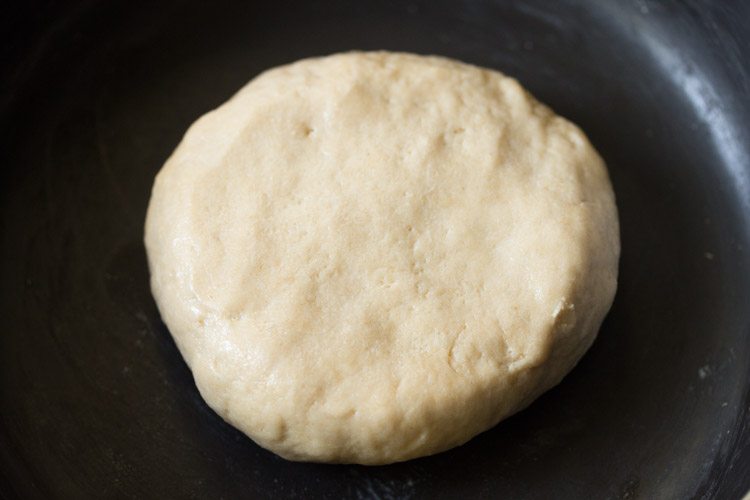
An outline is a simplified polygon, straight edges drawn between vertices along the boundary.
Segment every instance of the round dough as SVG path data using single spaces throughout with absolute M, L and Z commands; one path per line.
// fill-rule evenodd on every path
M 202 396 L 215 411 L 262 446 L 292 460 L 382 464 L 432 454 L 463 443 L 520 409 L 561 380 L 589 347 L 614 297 L 619 253 L 619 228 L 613 193 L 604 164 L 580 129 L 536 101 L 514 80 L 499 73 L 441 58 L 380 52 L 343 54 L 297 62 L 259 75 L 225 104 L 197 120 L 155 180 L 145 230 L 153 292 L 163 317 L 192 372 Z

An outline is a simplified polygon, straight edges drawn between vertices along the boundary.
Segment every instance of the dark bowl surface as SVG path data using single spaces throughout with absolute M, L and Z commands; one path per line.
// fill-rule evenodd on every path
M 0 372 L 0 492 L 11 498 L 282 498 L 738 498 L 750 488 L 750 58 L 750 2 L 620 0 L 418 1 L 196 2 L 169 0 L 162 2 L 21 3 L 3 7 L 0 85 L 0 146 L 2 221 Z M 382 49 L 444 55 L 514 75 L 541 100 L 582 127 L 607 161 L 618 201 L 623 244 L 618 295 L 596 343 L 572 374 L 529 408 L 459 448 L 435 456 L 382 467 L 289 463 L 262 449 L 221 420 L 204 404 L 152 300 L 142 239 L 143 223 L 153 177 L 193 120 L 221 103 L 263 69 L 306 57 L 354 49 Z

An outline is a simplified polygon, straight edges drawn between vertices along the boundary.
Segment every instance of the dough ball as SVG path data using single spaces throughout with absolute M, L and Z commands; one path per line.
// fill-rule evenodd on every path
M 194 123 L 156 178 L 144 231 L 153 291 L 163 318 L 193 373 L 202 396 L 219 415 L 264 447 L 292 460 L 381 464 L 432 454 L 461 444 L 524 407 L 563 378 L 592 343 L 615 294 L 619 253 L 618 215 L 605 165 L 581 131 L 530 96 L 516 81 L 500 73 L 437 57 L 378 52 L 350 53 L 302 61 L 262 73 L 227 102 Z

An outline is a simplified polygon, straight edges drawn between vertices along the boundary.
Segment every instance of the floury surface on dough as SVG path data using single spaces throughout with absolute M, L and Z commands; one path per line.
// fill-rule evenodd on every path
M 196 121 L 155 179 L 144 232 L 153 292 L 160 310 L 206 401 L 217 413 L 262 446 L 292 460 L 382 464 L 432 454 L 457 446 L 521 409 L 562 379 L 591 345 L 615 294 L 620 245 L 616 205 L 604 163 L 578 128 L 536 101 L 514 80 L 499 73 L 442 58 L 379 52 L 342 54 L 306 60 L 267 71 L 250 82 L 225 104 Z

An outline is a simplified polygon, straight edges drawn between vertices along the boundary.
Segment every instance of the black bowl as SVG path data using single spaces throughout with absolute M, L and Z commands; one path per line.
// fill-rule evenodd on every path
M 2 286 L 0 350 L 0 490 L 8 497 L 196 497 L 201 498 L 286 497 L 716 498 L 739 498 L 750 486 L 750 36 L 749 2 L 666 1 L 339 1 L 214 3 L 171 0 L 156 3 L 126 2 L 21 3 L 3 7 L 0 88 L 0 161 L 2 166 Z M 565 381 L 522 412 L 456 450 L 383 468 L 289 463 L 265 451 L 226 424 L 204 404 L 152 301 L 142 240 L 143 220 L 153 177 L 192 121 L 219 104 L 261 70 L 301 58 L 353 49 L 387 49 L 446 55 L 514 75 L 544 102 L 582 126 L 608 163 L 620 210 L 623 247 L 618 295 L 595 345 Z

